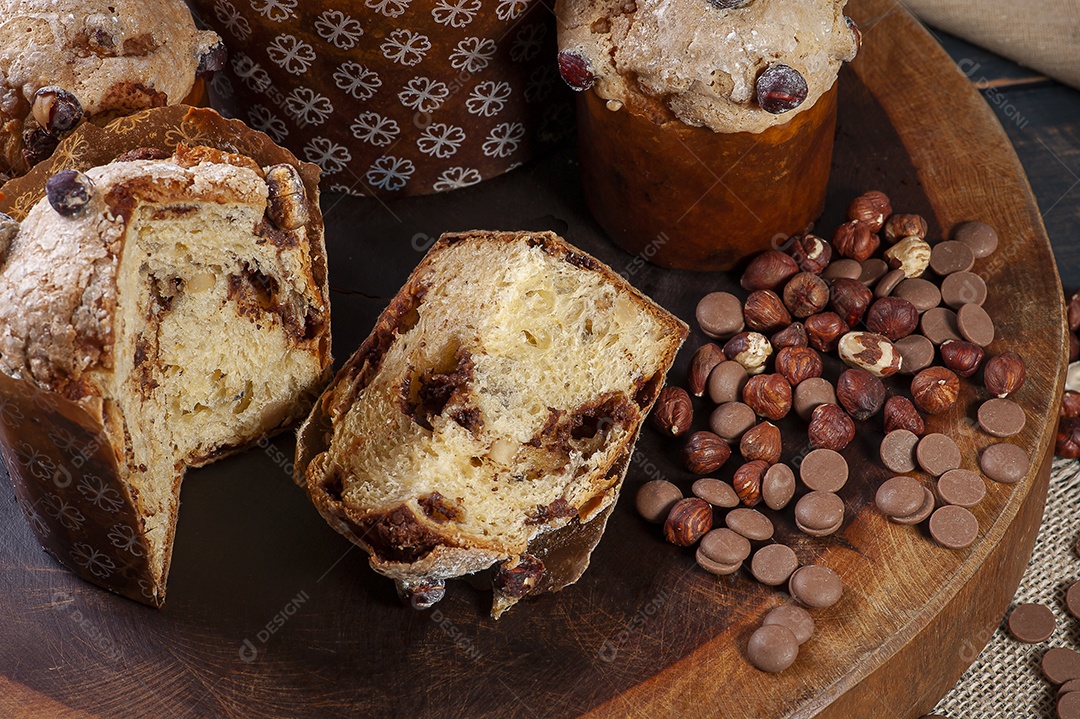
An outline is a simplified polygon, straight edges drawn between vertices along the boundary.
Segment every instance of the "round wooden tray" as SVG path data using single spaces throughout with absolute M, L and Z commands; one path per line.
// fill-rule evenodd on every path
M 822 562 L 842 575 L 847 593 L 837 606 L 814 614 L 819 629 L 791 669 L 779 675 L 760 674 L 743 657 L 748 634 L 783 596 L 741 573 L 720 580 L 695 568 L 692 554 L 668 545 L 628 508 L 630 495 L 648 478 L 665 477 L 688 486 L 692 478 L 679 468 L 678 445 L 645 430 L 608 530 L 582 580 L 565 591 L 526 602 L 496 622 L 486 616 L 490 598 L 459 582 L 433 611 L 417 612 L 400 607 L 391 584 L 368 569 L 365 556 L 327 527 L 291 480 L 291 437 L 190 474 L 185 483 L 167 604 L 160 612 L 114 596 L 75 579 L 40 551 L 5 482 L 0 489 L 1 613 L 0 714 L 29 717 L 589 717 L 660 716 L 792 717 L 917 716 L 931 707 L 976 656 L 1004 612 L 1030 555 L 1044 501 L 1065 357 L 1061 288 L 1037 207 L 1011 145 L 984 101 L 913 18 L 888 0 L 854 0 L 849 8 L 867 36 L 862 54 L 841 79 L 839 134 L 824 228 L 836 227 L 850 198 L 869 188 L 886 190 L 898 210 L 924 214 L 935 238 L 961 220 L 980 218 L 998 227 L 1003 241 L 996 254 L 975 266 L 992 287 L 987 305 L 1003 337 L 990 350 L 1017 350 L 1027 359 L 1028 381 L 1017 397 L 1028 410 L 1029 425 L 1015 441 L 1032 452 L 1033 470 L 1018 486 L 993 485 L 976 512 L 982 531 L 977 544 L 959 553 L 938 548 L 921 529 L 890 524 L 871 507 L 874 488 L 888 474 L 874 459 L 879 420 L 869 421 L 845 453 L 854 471 L 842 494 L 849 508 L 842 533 L 816 541 L 795 532 L 790 510 L 776 514 L 779 539 L 792 545 L 803 562 Z M 572 148 L 493 181 L 447 195 L 394 202 L 324 197 L 332 267 L 335 345 L 340 359 L 353 350 L 434 238 L 443 231 L 472 228 L 551 229 L 605 261 L 682 318 L 692 319 L 696 299 L 709 290 L 736 286 L 731 278 L 660 270 L 619 251 L 604 238 L 584 209 Z M 928 423 L 957 437 L 968 467 L 990 440 L 969 421 L 985 391 L 969 383 L 955 410 Z M 706 339 L 695 330 L 671 376 L 681 383 L 691 351 Z M 790 419 L 790 436 L 805 436 L 805 427 Z M 803 448 L 789 445 L 784 460 L 792 462 Z

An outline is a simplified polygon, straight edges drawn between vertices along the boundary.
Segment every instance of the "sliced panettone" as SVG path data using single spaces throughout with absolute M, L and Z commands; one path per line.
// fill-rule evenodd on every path
M 181 480 L 187 467 L 206 464 L 304 416 L 327 377 L 331 361 L 325 251 L 314 183 L 307 187 L 298 167 L 287 163 L 265 168 L 246 156 L 182 145 L 168 159 L 128 159 L 159 155 L 149 149 L 86 172 L 60 171 L 49 180 L 46 197 L 29 211 L 0 266 L 0 399 L 18 410 L 0 417 L 0 433 L 17 495 L 43 545 L 66 565 L 89 580 L 140 601 L 160 605 L 164 600 Z
M 580 577 L 617 496 L 640 428 L 688 331 L 685 324 L 652 302 L 607 267 L 550 233 L 469 232 L 442 236 L 380 318 L 372 334 L 339 373 L 301 429 L 295 474 L 329 524 L 368 551 L 373 569 L 395 580 L 403 596 L 424 607 L 442 596 L 445 580 L 494 567 L 495 617 L 526 594 L 561 588 Z

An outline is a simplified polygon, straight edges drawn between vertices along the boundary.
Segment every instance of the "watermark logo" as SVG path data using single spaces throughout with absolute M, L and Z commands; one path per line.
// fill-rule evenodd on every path
M 250 638 L 245 638 L 239 648 L 238 653 L 241 660 L 249 663 L 255 661 L 259 653 L 259 648 L 267 643 L 271 637 L 279 631 L 299 610 L 310 598 L 306 591 L 302 591 L 294 597 L 257 632 L 254 641 Z
M 598 658 L 602 661 L 609 663 L 616 661 L 621 648 L 629 639 L 643 628 L 653 616 L 657 614 L 671 596 L 667 590 L 662 590 L 635 613 L 625 626 L 612 636 L 603 641 L 598 651 Z
M 448 617 L 437 608 L 431 611 L 430 618 L 449 639 L 454 643 L 455 647 L 472 660 L 476 661 L 482 658 L 482 654 L 468 635 Z

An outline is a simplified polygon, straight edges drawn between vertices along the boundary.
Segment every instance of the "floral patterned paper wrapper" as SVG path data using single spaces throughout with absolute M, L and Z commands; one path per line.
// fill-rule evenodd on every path
M 302 0 L 188 0 L 200 19 L 225 39 L 229 52 L 227 68 L 216 75 L 209 90 L 214 105 L 225 114 L 242 119 L 322 169 L 326 189 L 359 195 L 400 196 L 455 190 L 501 174 L 530 159 L 543 145 L 567 137 L 573 129 L 572 99 L 557 73 L 553 0 Z
M 107 436 L 102 413 L 103 401 L 95 396 L 74 401 L 44 389 L 32 381 L 11 377 L 0 371 L 0 449 L 19 504 L 41 545 L 67 568 L 91 583 L 143 603 L 161 607 L 165 598 L 165 585 L 154 580 L 148 559 L 148 546 L 129 486 L 119 478 L 124 442 Z M 124 153 L 141 147 L 173 152 L 177 144 L 202 145 L 249 156 L 263 166 L 288 162 L 299 168 L 308 194 L 311 218 L 307 236 L 322 238 L 322 220 L 318 208 L 318 167 L 301 162 L 262 133 L 251 130 L 239 121 L 225 119 L 213 110 L 172 105 L 115 120 L 102 128 L 86 121 L 62 142 L 53 156 L 22 177 L 10 181 L 0 188 L 0 211 L 22 221 L 32 206 L 44 197 L 45 181 L 60 169 L 84 170 L 107 163 Z

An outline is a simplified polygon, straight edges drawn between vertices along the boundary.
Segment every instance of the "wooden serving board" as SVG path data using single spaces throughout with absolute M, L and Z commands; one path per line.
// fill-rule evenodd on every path
M 326 526 L 290 478 L 293 444 L 289 436 L 189 475 L 184 487 L 167 607 L 159 612 L 106 593 L 74 578 L 39 550 L 6 482 L 0 490 L 0 715 L 27 717 L 597 717 L 915 717 L 930 708 L 973 660 L 1004 613 L 1030 555 L 1043 507 L 1065 359 L 1061 286 L 1036 205 L 1009 141 L 982 99 L 925 31 L 891 0 L 854 0 L 849 9 L 866 33 L 863 53 L 842 76 L 837 150 L 823 229 L 836 227 L 849 200 L 864 189 L 884 189 L 897 210 L 924 214 L 935 238 L 959 221 L 981 218 L 998 228 L 1003 242 L 995 255 L 976 264 L 992 288 L 987 305 L 1000 330 L 992 351 L 1017 350 L 1027 359 L 1028 381 L 1017 397 L 1028 410 L 1029 424 L 1016 440 L 1032 453 L 1032 471 L 1018 486 L 993 485 L 976 512 L 983 532 L 968 551 L 941 550 L 921 529 L 890 524 L 871 506 L 873 491 L 888 474 L 874 459 L 881 420 L 870 420 L 845 453 L 854 471 L 842 494 L 849 508 L 842 533 L 817 541 L 794 531 L 791 509 L 775 515 L 780 540 L 793 545 L 801 561 L 823 563 L 841 574 L 847 591 L 839 605 L 814 614 L 819 629 L 788 672 L 769 676 L 752 669 L 743 657 L 747 639 L 766 611 L 785 599 L 742 573 L 721 580 L 695 568 L 692 553 L 667 544 L 631 510 L 633 491 L 649 478 L 666 477 L 688 488 L 692 478 L 680 469 L 677 445 L 646 429 L 632 463 L 622 500 L 583 580 L 562 592 L 523 603 L 496 623 L 487 616 L 490 597 L 459 582 L 431 612 L 402 609 L 391 584 L 368 569 L 364 555 Z M 341 360 L 357 346 L 434 237 L 443 231 L 475 228 L 553 229 L 600 258 L 686 320 L 704 292 L 737 286 L 730 277 L 660 270 L 619 251 L 604 238 L 584 209 L 572 147 L 494 181 L 448 195 L 383 203 L 329 195 L 324 198 L 332 266 L 335 347 Z M 975 467 L 977 451 L 991 442 L 970 421 L 985 391 L 968 383 L 958 407 L 928 425 L 952 433 L 963 449 L 965 466 Z M 706 339 L 694 331 L 671 378 L 682 383 L 691 351 Z M 805 426 L 791 418 L 784 423 L 790 437 L 805 437 Z M 789 439 L 784 460 L 793 461 L 804 448 Z

